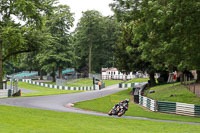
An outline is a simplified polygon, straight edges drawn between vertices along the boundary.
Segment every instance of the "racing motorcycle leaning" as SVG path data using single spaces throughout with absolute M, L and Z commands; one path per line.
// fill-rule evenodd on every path
M 129 99 L 127 99 L 120 102 L 121 103 L 115 104 L 115 106 L 109 111 L 108 115 L 118 115 L 119 117 L 123 115 L 124 113 L 125 115 L 125 113 L 128 109 L 128 107 Z

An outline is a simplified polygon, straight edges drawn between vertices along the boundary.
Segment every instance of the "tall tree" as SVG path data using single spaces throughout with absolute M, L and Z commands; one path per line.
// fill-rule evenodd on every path
M 102 28 L 100 24 L 102 17 L 102 15 L 97 11 L 93 10 L 89 10 L 85 12 L 83 12 L 83 13 L 79 23 L 78 24 L 75 32 L 76 36 L 76 40 L 75 40 L 77 44 L 81 49 L 82 56 L 87 56 L 85 53 L 88 53 L 88 62 L 89 73 L 91 73 L 92 69 L 92 53 L 94 48 L 99 41 L 101 37 L 100 36 L 100 35 Z
M 119 31 L 119 25 L 114 17 L 108 17 L 110 16 L 105 17 L 101 15 L 98 11 L 88 10 L 90 11 L 83 12 L 83 16 L 78 24 L 74 34 L 74 44 L 76 53 L 80 58 L 79 63 L 78 65 L 80 69 L 86 67 L 90 68 L 89 69 L 89 73 L 94 72 L 100 72 L 102 66 L 103 67 L 110 67 L 114 65 L 114 54 L 113 52 L 115 43 L 120 32 Z
M 28 52 L 36 50 L 38 47 L 37 45 L 33 45 L 33 44 L 27 41 L 25 35 L 30 32 L 31 32 L 31 28 L 29 28 L 30 24 L 36 28 L 41 28 L 42 26 L 42 16 L 41 14 L 49 13 L 51 9 L 52 4 L 56 1 L 54 0 L 46 0 L 48 1 L 39 0 L 35 1 L 31 0 L 1 0 L 0 3 L 0 83 L 1 81 L 2 83 L 3 73 L 3 62 L 10 58 L 11 57 L 16 55 L 20 53 Z M 23 25 L 19 23 L 15 23 L 17 22 L 12 18 L 15 17 L 19 19 L 17 20 L 22 20 L 25 24 Z M 0 84 L 0 88 L 3 88 L 1 83 Z
M 74 18 L 71 16 L 74 15 L 70 12 L 70 8 L 66 5 L 58 5 L 53 11 L 53 13 L 49 16 L 47 16 L 46 26 L 48 30 L 52 37 L 49 41 L 49 44 L 44 47 L 45 48 L 41 50 L 40 54 L 38 54 L 37 58 L 39 61 L 42 67 L 42 69 L 46 71 L 46 72 L 50 72 L 53 78 L 54 83 L 55 81 L 56 71 L 59 70 L 59 77 L 62 78 L 62 69 L 63 69 L 70 66 L 72 62 L 72 58 L 71 57 L 73 53 L 72 53 L 70 44 L 69 42 L 70 38 L 69 29 L 73 26 L 73 22 Z

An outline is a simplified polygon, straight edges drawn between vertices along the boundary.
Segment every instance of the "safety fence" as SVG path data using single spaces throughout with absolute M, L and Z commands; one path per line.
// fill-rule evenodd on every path
M 150 98 L 139 95 L 139 104 L 147 108 L 152 111 L 156 112 L 157 110 L 157 105 L 156 100 L 150 99 Z
M 27 83 L 36 85 L 46 87 L 58 89 L 67 90 L 82 91 L 84 91 L 97 90 L 93 87 L 73 87 L 61 86 L 49 84 L 47 84 L 39 82 L 33 81 L 30 79 L 23 79 L 22 81 Z
M 0 89 L 0 98 L 7 97 L 16 96 L 20 96 L 21 95 L 21 91 L 18 87 L 18 81 L 15 79 L 11 79 L 10 82 L 12 84 L 8 85 L 7 86 L 7 81 L 4 81 L 3 84 L 3 89 Z
M 14 91 L 11 89 L 8 89 L 4 90 L 0 90 L 0 98 L 4 98 L 3 97 L 5 98 L 6 97 L 19 96 L 21 95 L 21 90 L 20 89 L 16 91 Z
M 119 88 L 126 88 L 135 87 L 135 86 L 147 84 L 147 82 L 143 82 L 139 83 L 119 83 Z
M 8 90 L 0 90 L 0 97 L 8 97 Z
M 143 96 L 140 95 L 139 98 L 139 104 L 147 108 L 152 111 L 156 112 L 169 113 L 173 114 L 189 116 L 200 117 L 200 105 L 190 104 L 176 102 L 172 102 L 158 101 L 151 99 L 147 97 Z

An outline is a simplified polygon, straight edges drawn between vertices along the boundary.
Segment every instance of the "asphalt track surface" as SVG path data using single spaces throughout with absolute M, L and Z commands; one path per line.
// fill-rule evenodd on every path
M 193 125 L 200 125 L 200 123 L 187 122 L 175 121 L 164 120 L 152 119 L 141 117 L 124 116 L 120 117 L 114 116 L 108 116 L 107 114 L 98 112 L 84 110 L 71 107 L 66 107 L 67 104 L 73 103 L 90 100 L 109 95 L 120 91 L 125 90 L 125 88 L 118 88 L 118 85 L 113 85 L 111 86 L 105 88 L 105 89 L 94 91 L 89 91 L 78 93 L 65 94 L 57 95 L 42 96 L 32 97 L 11 98 L 5 99 L 0 99 L 0 104 L 2 105 L 13 106 L 29 108 L 39 109 L 56 111 L 63 112 L 69 112 L 86 114 L 91 115 L 101 116 L 108 117 L 123 118 L 130 119 L 145 120 L 162 122 L 175 123 L 181 123 Z

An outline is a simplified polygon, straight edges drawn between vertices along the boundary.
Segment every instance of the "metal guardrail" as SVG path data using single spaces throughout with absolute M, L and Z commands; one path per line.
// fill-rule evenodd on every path
M 172 102 L 158 101 L 151 99 L 147 97 L 143 96 L 140 95 L 139 98 L 139 104 L 147 108 L 152 111 L 166 113 L 181 115 L 187 116 L 200 117 L 200 105 L 190 104 L 176 102 Z
M 139 104 L 147 108 L 152 111 L 156 112 L 157 110 L 157 101 L 149 98 L 147 97 L 141 96 L 140 94 L 139 99 Z
M 169 113 L 176 113 L 176 102 L 165 102 L 159 101 L 157 102 L 158 106 L 157 104 L 158 108 L 158 112 Z

